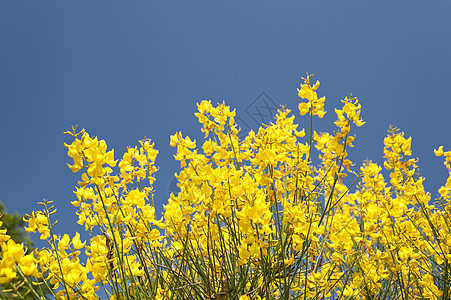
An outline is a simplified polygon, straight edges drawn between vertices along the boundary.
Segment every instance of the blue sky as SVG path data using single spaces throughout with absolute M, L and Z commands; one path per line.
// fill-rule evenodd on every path
M 76 222 L 75 210 L 70 203 L 79 174 L 73 174 L 66 165 L 69 161 L 63 143 L 72 141 L 62 133 L 76 124 L 107 142 L 118 158 L 128 146 L 134 146 L 145 136 L 151 138 L 159 149 L 156 194 L 157 205 L 160 209 L 167 199 L 171 180 L 179 165 L 173 158 L 174 150 L 169 145 L 169 136 L 178 131 L 200 141 L 203 136 L 194 115 L 197 103 L 205 99 L 227 104 L 236 109 L 243 126 L 258 129 L 252 113 L 262 102 L 284 104 L 291 108 L 301 126 L 308 128 L 307 119 L 299 117 L 297 109 L 297 88 L 306 72 L 313 73 L 322 83 L 318 93 L 326 96 L 326 116 L 321 123 L 317 122 L 317 130 L 331 130 L 335 118 L 334 109 L 351 91 L 363 105 L 362 117 L 368 123 L 353 132 L 357 135 L 354 150 L 350 150 L 350 158 L 359 165 L 367 158 L 382 165 L 383 159 L 383 139 L 390 124 L 394 124 L 413 138 L 413 155 L 419 157 L 420 172 L 426 177 L 426 188 L 434 197 L 448 175 L 441 159 L 433 156 L 433 149 L 443 144 L 446 150 L 451 147 L 450 113 L 451 109 L 451 1 L 445 1 L 238 1 L 117 1 L 107 0 L 41 1 L 1 1 L 0 6 L 0 100 L 2 105 L 0 123 L 1 159 L 0 198 L 11 212 L 27 213 L 40 208 L 37 202 L 45 198 L 53 201 L 58 210 L 58 233 L 84 231 Z

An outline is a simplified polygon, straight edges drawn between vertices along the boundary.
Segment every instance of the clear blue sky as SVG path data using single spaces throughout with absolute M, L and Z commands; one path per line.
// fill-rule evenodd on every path
M 58 233 L 84 231 L 76 222 L 75 210 L 70 203 L 74 198 L 73 191 L 79 177 L 66 166 L 69 161 L 63 143 L 72 141 L 62 133 L 75 124 L 106 141 L 119 157 L 128 145 L 133 146 L 145 136 L 152 138 L 160 152 L 157 161 L 157 205 L 161 208 L 166 201 L 171 180 L 179 165 L 173 158 L 174 150 L 169 145 L 169 136 L 178 130 L 201 141 L 200 126 L 194 116 L 197 103 L 204 99 L 226 103 L 236 109 L 242 123 L 256 130 L 256 124 L 252 118 L 254 101 L 263 91 L 274 103 L 285 104 L 292 109 L 303 127 L 308 128 L 306 120 L 299 117 L 297 109 L 297 88 L 306 72 L 313 73 L 322 83 L 319 94 L 326 96 L 326 116 L 318 129 L 334 129 L 329 124 L 335 120 L 334 108 L 351 92 L 358 97 L 363 106 L 362 118 L 368 123 L 353 132 L 357 135 L 354 150 L 350 151 L 351 159 L 360 165 L 366 157 L 382 165 L 383 139 L 390 124 L 396 125 L 413 138 L 413 154 L 419 157 L 420 172 L 426 177 L 426 187 L 434 197 L 448 175 L 441 160 L 433 155 L 433 149 L 443 144 L 446 150 L 451 147 L 451 1 L 274 1 L 256 0 L 238 1 L 115 1 L 111 0 L 29 1 L 10 0 L 0 2 L 0 123 L 1 159 L 0 198 L 11 212 L 27 213 L 41 208 L 36 203 L 45 198 L 53 201 L 58 210 Z

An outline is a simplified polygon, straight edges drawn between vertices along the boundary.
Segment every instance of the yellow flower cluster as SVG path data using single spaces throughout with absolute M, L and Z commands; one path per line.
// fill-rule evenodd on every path
M 13 241 L 7 233 L 7 229 L 1 229 L 4 222 L 0 221 L 0 284 L 8 283 L 17 278 L 18 277 L 28 276 L 38 276 L 37 261 L 33 255 L 34 254 L 25 254 L 26 250 L 22 244 L 18 244 Z
M 301 89 L 298 89 L 298 96 L 309 101 L 310 102 L 303 102 L 299 103 L 299 108 L 301 116 L 309 113 L 312 115 L 318 115 L 319 118 L 323 118 L 325 114 L 324 107 L 325 97 L 318 98 L 316 91 L 319 87 L 320 83 L 318 80 L 312 87 L 310 84 L 310 77 L 313 76 L 307 74 L 306 78 L 301 77 L 305 83 L 301 85 Z
M 450 299 L 451 257 L 450 202 L 451 186 L 451 151 L 445 153 L 442 146 L 434 153 L 444 157 L 450 175 L 444 187 L 439 190 L 440 197 L 434 204 L 423 186 L 424 178 L 419 175 L 417 161 L 411 157 L 411 140 L 393 126 L 384 141 L 385 168 L 389 177 L 387 182 L 381 167 L 368 160 L 356 171 L 347 153 L 356 136 L 350 135 L 351 126 L 361 127 L 365 122 L 360 118 L 361 104 L 353 95 L 342 100 L 342 107 L 336 110 L 338 130 L 331 133 L 310 130 L 310 137 L 305 138 L 305 129 L 299 129 L 289 109 L 281 108 L 272 123 L 262 125 L 257 132 L 251 131 L 242 141 L 238 136 L 239 130 L 234 119 L 236 113 L 223 103 L 213 107 L 210 101 L 201 101 L 196 114 L 205 137 L 201 147 L 180 132 L 170 137 L 170 145 L 176 148 L 175 159 L 181 163 L 181 171 L 176 175 L 180 192 L 170 195 L 160 220 L 156 220 L 153 196 L 156 150 L 149 139 L 140 142 L 140 147 L 129 148 L 118 162 L 104 141 L 88 135 L 84 130 L 68 132 L 75 140 L 66 148 L 74 163 L 68 166 L 75 172 L 82 171 L 81 180 L 75 191 L 78 221 L 92 237 L 83 242 L 80 234 L 58 236 L 53 233 L 55 225 L 49 218 L 56 212 L 47 200 L 43 204 L 45 208 L 26 217 L 28 232 L 39 232 L 50 246 L 24 257 L 22 247 L 10 242 L 2 230 L 0 240 L 2 247 L 0 282 L 9 282 L 20 269 L 26 276 L 42 277 L 52 288 L 56 299 L 98 299 L 102 293 L 110 299 L 432 299 Z M 312 86 L 308 74 L 298 92 L 298 96 L 309 101 L 299 103 L 300 115 L 309 114 L 311 125 L 314 116 L 324 117 L 324 97 L 318 98 L 319 80 Z M 318 160 L 312 157 L 316 148 Z M 117 165 L 118 171 L 116 176 L 113 170 Z
M 445 160 L 444 164 L 448 170 L 449 174 L 449 176 L 444 187 L 443 185 L 439 190 L 439 192 L 441 196 L 444 200 L 449 201 L 451 198 L 451 151 L 448 151 L 444 152 L 443 150 L 443 146 L 440 146 L 438 150 L 434 150 L 435 155 L 438 156 L 444 156 Z

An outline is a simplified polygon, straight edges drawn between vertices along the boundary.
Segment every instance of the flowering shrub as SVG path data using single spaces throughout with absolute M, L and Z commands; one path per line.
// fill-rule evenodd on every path
M 35 296 L 39 278 L 54 291 L 53 296 L 58 299 L 98 299 L 104 295 L 112 299 L 450 299 L 451 236 L 450 231 L 451 151 L 445 153 L 442 146 L 434 153 L 443 156 L 450 175 L 444 187 L 439 189 L 440 197 L 432 206 L 430 194 L 425 192 L 415 159 L 411 158 L 411 140 L 393 126 L 384 141 L 385 167 L 391 174 L 387 182 L 377 164 L 367 161 L 355 172 L 347 151 L 353 144 L 354 136 L 350 134 L 351 127 L 365 124 L 360 118 L 361 105 L 353 95 L 342 100 L 343 106 L 335 110 L 337 130 L 331 133 L 319 133 L 313 130 L 313 118 L 324 116 L 324 97 L 318 98 L 319 81 L 312 86 L 308 74 L 297 93 L 303 100 L 299 105 L 300 114 L 310 116 L 310 131 L 306 137 L 304 129 L 300 130 L 286 107 L 279 110 L 274 123 L 263 125 L 257 132 L 251 131 L 243 141 L 237 137 L 239 131 L 234 121 L 235 112 L 223 103 L 215 107 L 208 101 L 201 101 L 196 115 L 206 136 L 200 150 L 190 138 L 177 133 L 170 137 L 170 145 L 177 148 L 175 159 L 180 161 L 181 171 L 177 175 L 180 191 L 177 195 L 172 194 L 165 205 L 162 219 L 156 219 L 152 186 L 157 169 L 154 163 L 158 152 L 149 139 L 140 141 L 140 147 L 129 148 L 119 161 L 115 159 L 113 150 L 108 151 L 106 143 L 75 127 L 69 133 L 74 141 L 66 146 L 73 163 L 70 167 L 72 171 L 82 173 L 72 204 L 78 208 L 78 222 L 91 236 L 91 240 L 82 242 L 79 234 L 58 236 L 54 232 L 56 221 L 51 219 L 55 211 L 50 201 L 44 201 L 42 210 L 28 214 L 26 231 L 40 233 L 40 238 L 48 242 L 49 247 L 37 250 L 31 255 L 24 255 L 23 247 L 9 240 L 5 231 L 0 231 L 1 255 L 0 283 L 6 283 L 19 276 Z

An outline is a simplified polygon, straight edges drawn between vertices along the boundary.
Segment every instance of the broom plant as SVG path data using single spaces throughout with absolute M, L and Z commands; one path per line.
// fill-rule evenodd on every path
M 384 142 L 384 167 L 389 173 L 389 179 L 383 178 L 382 167 L 368 160 L 357 170 L 347 154 L 355 139 L 350 130 L 366 123 L 360 118 L 361 106 L 357 98 L 351 95 L 343 100 L 340 109 L 335 109 L 337 129 L 331 133 L 314 131 L 313 123 L 325 115 L 325 97 L 318 98 L 319 81 L 311 84 L 311 75 L 307 75 L 298 90 L 300 114 L 310 126 L 307 136 L 304 129 L 299 130 L 289 109 L 281 107 L 272 123 L 262 125 L 256 132 L 252 131 L 243 139 L 238 138 L 239 130 L 234 119 L 236 113 L 223 103 L 213 107 L 210 101 L 201 101 L 196 114 L 205 136 L 201 146 L 179 132 L 170 137 L 170 145 L 176 148 L 175 159 L 180 162 L 181 171 L 176 175 L 180 192 L 170 195 L 160 220 L 155 217 L 154 190 L 155 159 L 158 153 L 150 139 L 140 141 L 139 147 L 129 147 L 120 159 L 115 159 L 114 150 L 108 150 L 106 142 L 74 127 L 67 133 L 73 140 L 67 147 L 69 157 L 73 159 L 70 169 L 81 174 L 72 204 L 77 207 L 78 222 L 92 238 L 82 243 L 79 232 L 72 236 L 55 234 L 56 220 L 51 219 L 55 211 L 50 201 L 43 201 L 43 210 L 32 213 L 25 218 L 28 232 L 38 232 L 49 245 L 25 256 L 22 246 L 10 241 L 6 232 L 0 230 L 0 284 L 21 277 L 30 294 L 38 296 L 36 289 L 44 283 L 51 288 L 53 297 L 59 299 L 240 299 L 450 299 L 451 225 L 450 208 L 451 175 L 439 191 L 440 197 L 434 201 L 424 189 L 416 159 L 411 158 L 411 139 L 394 126 L 390 128 Z M 445 165 L 451 174 L 451 151 L 445 152 L 441 146 L 434 154 L 445 157 Z

